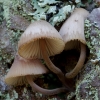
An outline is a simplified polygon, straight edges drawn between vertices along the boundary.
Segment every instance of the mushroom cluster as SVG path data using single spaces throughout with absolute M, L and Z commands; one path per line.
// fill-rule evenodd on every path
M 84 21 L 86 17 L 87 17 L 89 13 L 85 9 L 81 8 L 77 8 L 72 14 L 70 18 L 64 23 L 59 32 L 51 25 L 47 22 L 43 20 L 41 20 L 31 23 L 25 31 L 21 36 L 19 41 L 18 44 L 18 51 L 16 55 L 13 63 L 6 77 L 5 78 L 5 82 L 10 85 L 20 85 L 24 84 L 29 83 L 33 90 L 34 91 L 41 92 L 42 94 L 49 95 L 56 94 L 61 92 L 65 92 L 71 89 L 69 87 L 66 82 L 67 77 L 68 78 L 74 78 L 78 73 L 82 67 L 84 63 L 86 54 L 86 49 L 85 45 L 86 43 L 84 35 Z M 49 57 L 61 53 L 64 49 L 67 50 L 75 48 L 77 48 L 81 49 L 80 54 L 79 60 L 77 64 L 73 70 L 65 75 L 64 74 L 60 69 L 53 64 Z M 36 78 L 43 74 L 46 74 L 49 70 L 56 74 L 64 86 L 65 87 L 62 87 L 51 90 L 44 89 L 38 86 L 34 81 Z M 48 69 L 41 63 L 40 59 L 44 59 L 45 62 L 48 68 Z
M 14 61 L 10 69 L 10 70 L 5 78 L 5 81 L 7 84 L 16 86 L 17 85 L 21 85 L 29 83 L 33 90 L 34 91 L 39 92 L 46 95 L 51 95 L 56 94 L 58 93 L 67 91 L 68 90 L 64 87 L 60 88 L 58 88 L 51 90 L 44 89 L 37 85 L 34 81 L 35 80 L 37 80 L 35 79 L 39 77 L 39 76 L 48 72 L 48 69 L 39 61 L 41 60 L 35 59 L 27 60 L 21 57 L 17 54 L 16 55 Z

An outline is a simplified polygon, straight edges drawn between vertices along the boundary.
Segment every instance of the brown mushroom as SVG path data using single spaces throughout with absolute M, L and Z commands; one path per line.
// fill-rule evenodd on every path
M 60 35 L 56 29 L 47 22 L 42 20 L 38 21 L 37 21 L 29 25 L 29 26 L 25 31 L 20 38 L 19 42 L 18 43 L 18 51 L 19 55 L 23 57 L 23 58 L 32 59 L 36 58 L 43 59 L 44 59 L 49 69 L 56 74 L 65 86 L 68 87 L 66 83 L 64 75 L 61 70 L 54 65 L 51 61 L 49 57 L 50 56 L 54 56 L 52 55 L 58 54 L 63 51 L 65 44 L 63 41 L 62 37 Z
M 74 48 L 78 48 L 82 49 L 80 51 L 80 56 L 78 62 L 72 71 L 68 73 L 65 74 L 66 78 L 74 78 L 76 76 L 83 66 L 86 56 L 86 42 L 84 34 L 84 21 L 89 14 L 89 12 L 82 8 L 76 8 L 75 10 L 71 15 L 65 22 L 61 28 L 59 32 L 63 39 L 65 43 L 65 50 L 76 49 Z
M 28 83 L 29 83 L 33 90 L 34 91 L 39 92 L 46 95 L 51 95 L 56 94 L 58 93 L 67 91 L 67 89 L 65 87 L 59 88 L 54 89 L 50 90 L 39 87 L 34 81 L 34 80 L 42 74 L 47 73 L 48 71 L 46 68 L 38 59 L 34 60 L 26 60 L 22 58 L 17 55 L 16 56 L 14 62 L 11 67 L 6 77 L 5 78 L 5 82 L 10 85 L 22 85 Z

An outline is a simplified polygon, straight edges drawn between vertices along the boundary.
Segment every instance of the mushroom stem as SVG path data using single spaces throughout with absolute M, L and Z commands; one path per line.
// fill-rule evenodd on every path
M 48 56 L 48 54 L 47 54 L 45 45 L 46 43 L 44 39 L 41 39 L 40 42 L 40 46 L 42 54 L 43 57 L 46 63 L 48 68 L 58 76 L 58 77 L 65 87 L 69 88 L 67 84 L 66 83 L 66 79 L 62 71 L 53 64 Z
M 58 76 L 58 77 L 65 87 L 69 88 L 68 85 L 66 83 L 66 79 L 62 71 L 53 64 L 48 56 L 47 52 L 46 51 L 46 45 L 45 47 L 46 43 L 44 39 L 41 39 L 40 42 L 40 46 L 43 58 L 44 59 L 46 63 L 48 68 Z M 69 89 L 69 90 L 70 90 L 71 89 Z
M 71 72 L 65 74 L 65 77 L 68 78 L 74 78 L 76 76 L 83 66 L 86 56 L 86 46 L 82 43 L 80 41 L 81 50 L 79 59 L 77 64 Z
M 34 82 L 32 79 L 31 75 L 27 75 L 26 78 L 31 87 L 32 87 L 33 91 L 36 91 L 41 93 L 45 95 L 51 95 L 58 94 L 59 93 L 68 91 L 68 89 L 64 87 L 51 90 L 44 89 L 40 87 L 36 84 Z

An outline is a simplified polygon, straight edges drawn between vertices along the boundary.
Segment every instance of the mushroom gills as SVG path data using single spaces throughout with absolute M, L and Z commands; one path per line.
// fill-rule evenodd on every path
M 65 74 L 65 77 L 68 78 L 74 78 L 79 72 L 83 66 L 84 62 L 85 62 L 86 54 L 86 48 L 85 44 L 84 44 L 80 42 L 81 50 L 79 59 L 76 65 L 72 71 L 68 73 Z

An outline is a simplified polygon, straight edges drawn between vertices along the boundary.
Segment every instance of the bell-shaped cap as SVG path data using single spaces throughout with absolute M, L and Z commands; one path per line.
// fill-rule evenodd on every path
M 71 15 L 65 22 L 62 26 L 59 32 L 63 39 L 66 44 L 65 48 L 68 48 L 66 49 L 71 48 L 74 46 L 75 43 L 76 45 L 77 44 L 78 46 L 77 41 L 83 42 L 81 43 L 86 44 L 86 42 L 84 32 L 84 21 L 87 17 L 89 14 L 90 13 L 86 10 L 82 8 L 76 8 L 75 10 Z M 72 44 L 74 43 L 70 41 L 74 41 L 75 39 L 76 43 L 75 41 L 74 44 Z
M 33 79 L 33 80 L 40 75 L 48 72 L 48 71 L 44 65 L 40 62 L 41 61 L 37 59 L 35 60 L 36 59 L 32 60 L 26 60 L 22 58 L 19 57 L 21 56 L 16 55 L 16 56 L 12 65 L 8 73 L 5 78 L 5 82 L 10 85 L 20 85 L 28 83 L 27 82 L 26 78 L 24 77 L 27 75 L 32 75 Z
M 48 56 L 52 56 L 56 54 L 59 54 L 63 50 L 65 45 L 62 38 L 56 29 L 51 25 L 48 22 L 41 20 L 34 22 L 31 24 L 29 26 L 21 36 L 19 41 L 18 44 L 18 51 L 19 55 L 23 57 L 24 58 L 30 59 L 35 58 L 42 58 L 41 49 L 39 45 L 39 41 L 40 39 L 44 39 L 46 42 L 46 52 L 48 52 Z

